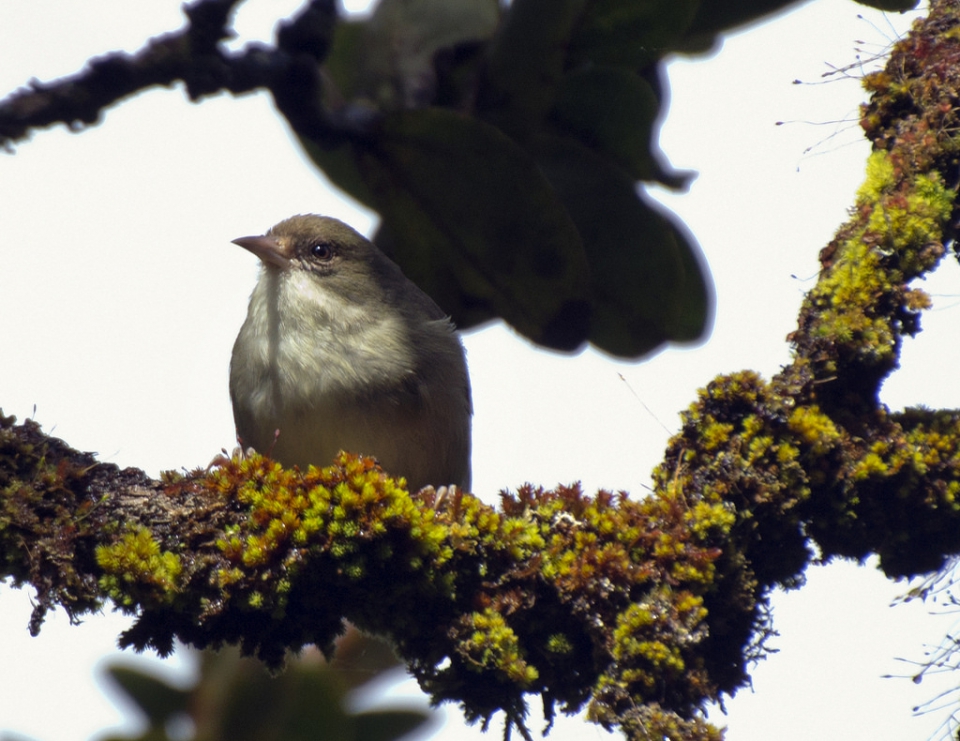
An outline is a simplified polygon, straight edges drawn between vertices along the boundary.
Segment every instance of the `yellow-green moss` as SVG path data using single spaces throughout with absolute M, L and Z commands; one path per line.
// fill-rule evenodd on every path
M 612 635 L 613 643 L 611 654 L 619 668 L 618 675 L 608 675 L 606 680 L 629 689 L 630 694 L 638 698 L 648 697 L 668 677 L 684 673 L 686 666 L 681 647 L 706 614 L 699 598 L 685 591 L 673 596 L 667 587 L 661 585 L 656 591 L 654 601 L 631 604 L 620 614 Z
M 551 653 L 567 655 L 573 652 L 573 647 L 568 636 L 562 633 L 556 633 L 549 636 L 547 640 L 546 647 L 547 651 Z
M 840 433 L 834 422 L 815 405 L 804 405 L 794 408 L 788 420 L 788 428 L 795 435 L 817 455 L 821 455 L 840 441 L 841 437 Z
M 953 194 L 945 188 L 938 173 L 917 175 L 903 198 L 888 198 L 871 202 L 873 208 L 866 223 L 867 233 L 879 238 L 880 245 L 872 247 L 882 256 L 885 250 L 896 250 L 904 261 L 902 269 L 910 274 L 924 267 L 913 260 L 909 250 L 921 248 L 929 242 L 941 238 L 944 222 L 949 218 L 953 205 Z M 901 274 L 895 274 L 889 277 L 898 278 Z M 876 277 L 883 278 L 882 272 Z
M 508 625 L 502 614 L 491 608 L 472 614 L 469 619 L 472 631 L 467 639 L 458 650 L 476 669 L 493 670 L 505 680 L 525 687 L 536 681 L 539 675 L 536 669 L 524 660 L 517 635 Z
M 163 550 L 146 527 L 136 527 L 127 532 L 111 545 L 100 545 L 95 549 L 96 562 L 103 572 L 100 582 L 101 586 L 111 599 L 120 606 L 130 606 L 135 603 L 137 594 L 149 593 L 155 595 L 158 589 L 171 600 L 178 590 L 178 581 L 182 571 L 181 559 L 177 554 Z
M 858 201 L 862 203 L 873 203 L 877 201 L 895 185 L 896 181 L 894 165 L 888 153 L 884 151 L 874 151 L 869 155 L 866 165 L 866 172 L 864 181 L 858 190 L 857 195 Z

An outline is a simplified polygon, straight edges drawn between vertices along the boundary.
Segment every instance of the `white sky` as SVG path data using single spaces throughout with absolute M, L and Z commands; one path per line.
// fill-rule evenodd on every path
M 327 212 L 369 232 L 373 216 L 339 199 L 304 161 L 266 95 L 215 99 L 191 106 L 180 91 L 156 90 L 110 111 L 101 125 L 76 136 L 59 128 L 37 134 L 0 161 L 0 343 L 0 407 L 21 417 L 32 416 L 76 447 L 100 452 L 102 459 L 149 471 L 204 464 L 234 440 L 226 379 L 229 356 L 256 274 L 256 260 L 229 240 L 261 231 L 294 212 Z M 466 336 L 475 400 L 474 488 L 484 498 L 528 480 L 546 485 L 580 479 L 589 490 L 602 486 L 641 494 L 681 411 L 715 374 L 753 367 L 768 377 L 789 359 L 784 337 L 793 327 L 802 292 L 813 284 L 819 251 L 845 216 L 862 173 L 866 149 L 855 128 L 860 91 L 855 80 L 793 86 L 793 79 L 817 82 L 823 72 L 881 51 L 906 23 L 844 0 L 818 0 L 797 11 L 729 38 L 719 54 L 706 60 L 676 62 L 670 66 L 671 106 L 661 143 L 674 165 L 701 173 L 687 194 L 661 196 L 691 227 L 707 256 L 717 287 L 716 325 L 709 342 L 695 349 L 669 350 L 644 363 L 617 363 L 590 351 L 573 358 L 543 353 L 499 326 Z M 890 583 L 871 567 L 837 564 L 811 570 L 806 588 L 774 597 L 777 653 L 754 670 L 754 688 L 727 702 L 730 740 L 827 738 L 923 739 L 935 732 L 949 710 L 913 718 L 910 710 L 949 685 L 880 677 L 911 672 L 897 657 L 918 659 L 953 626 L 954 616 L 929 616 L 929 605 L 887 606 L 906 587 Z M 62 615 L 50 619 L 37 640 L 28 637 L 29 594 L 0 587 L 0 729 L 48 741 L 81 741 L 128 719 L 90 678 L 98 662 L 118 657 L 112 645 L 127 619 L 108 613 L 71 628 Z M 57 0 L 0 1 L 0 96 L 34 77 L 44 80 L 74 72 L 88 56 L 117 48 L 136 50 L 146 37 L 180 26 L 179 4 L 165 0 L 62 2 Z M 926 286 L 936 297 L 920 340 L 907 344 L 900 372 L 883 389 L 886 403 L 960 407 L 955 379 L 960 271 L 952 261 Z M 241 40 L 269 34 L 269 20 L 298 6 L 293 0 L 251 1 L 241 7 Z M 601 738 L 605 733 L 572 719 L 553 731 L 556 739 Z M 477 738 L 478 730 L 464 731 L 451 707 L 443 738 Z M 841 123 L 774 126 L 780 120 Z

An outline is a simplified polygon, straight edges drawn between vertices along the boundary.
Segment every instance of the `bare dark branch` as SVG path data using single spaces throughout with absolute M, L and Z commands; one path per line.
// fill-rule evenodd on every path
M 336 19 L 334 0 L 313 0 L 300 15 L 280 27 L 277 46 L 252 45 L 237 54 L 224 50 L 219 43 L 232 35 L 228 25 L 233 8 L 241 0 L 200 0 L 184 8 L 189 22 L 183 30 L 156 37 L 135 54 L 115 53 L 93 59 L 81 73 L 48 83 L 33 81 L 0 102 L 0 146 L 9 148 L 12 143 L 25 139 L 32 130 L 62 123 L 75 130 L 98 122 L 104 110 L 125 98 L 152 87 L 184 83 L 188 96 L 194 101 L 222 92 L 241 94 L 258 89 L 270 89 L 280 109 L 296 130 L 321 141 L 333 135 L 320 106 L 320 81 L 317 62 L 325 56 Z

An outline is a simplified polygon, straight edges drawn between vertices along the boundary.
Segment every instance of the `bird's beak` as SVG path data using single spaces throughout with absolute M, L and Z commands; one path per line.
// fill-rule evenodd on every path
M 235 239 L 231 242 L 251 251 L 266 264 L 273 265 L 282 269 L 287 268 L 293 255 L 287 241 L 271 236 L 249 236 Z

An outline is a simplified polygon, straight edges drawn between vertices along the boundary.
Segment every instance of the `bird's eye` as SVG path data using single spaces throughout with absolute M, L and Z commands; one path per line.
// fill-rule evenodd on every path
M 322 261 L 329 261 L 334 255 L 333 247 L 326 243 L 316 243 L 310 249 L 310 253 L 313 258 Z

